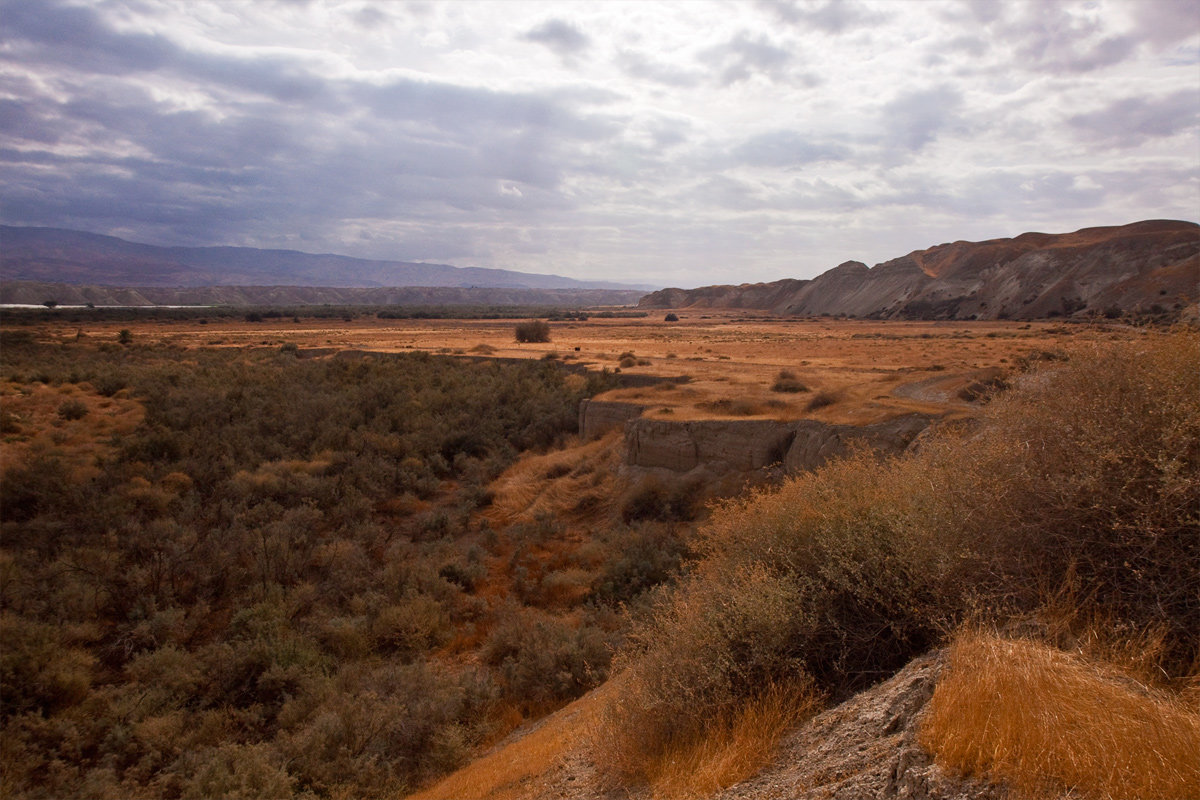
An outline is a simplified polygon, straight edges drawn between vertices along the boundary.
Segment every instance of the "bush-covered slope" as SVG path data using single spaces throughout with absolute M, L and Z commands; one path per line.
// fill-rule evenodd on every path
M 788 684 L 836 699 L 889 675 L 966 619 L 999 623 L 1036 614 L 1057 596 L 1058 618 L 1103 621 L 1109 635 L 1134 637 L 1151 628 L 1158 632 L 1155 670 L 1176 683 L 1194 673 L 1200 647 L 1200 342 L 1195 333 L 1147 334 L 1134 341 L 1075 351 L 1069 361 L 1048 364 L 1022 377 L 1012 390 L 989 404 L 977 426 L 943 433 L 914 452 L 880 462 L 865 453 L 718 510 L 701 532 L 700 559 L 680 588 L 664 595 L 620 659 L 626 690 L 610 704 L 603 757 L 618 782 L 650 780 L 662 754 L 708 737 L 712 722 Z

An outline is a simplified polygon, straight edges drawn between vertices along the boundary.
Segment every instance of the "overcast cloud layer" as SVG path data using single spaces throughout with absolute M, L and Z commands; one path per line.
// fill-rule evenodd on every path
M 9 224 L 70 227 L 160 244 L 274 247 L 682 286 L 813 276 L 849 258 L 873 263 L 941 242 L 1125 223 L 1148 218 L 1195 219 L 1200 212 L 1200 5 L 1190 0 L 1115 2 L 631 2 L 205 2 L 201 0 L 0 0 L 0 219 Z

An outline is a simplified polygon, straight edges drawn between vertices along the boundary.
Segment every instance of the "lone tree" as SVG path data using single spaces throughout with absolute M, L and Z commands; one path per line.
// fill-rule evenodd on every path
M 515 329 L 515 338 L 518 343 L 550 342 L 550 327 L 547 321 L 539 320 L 530 320 L 526 322 L 518 323 Z

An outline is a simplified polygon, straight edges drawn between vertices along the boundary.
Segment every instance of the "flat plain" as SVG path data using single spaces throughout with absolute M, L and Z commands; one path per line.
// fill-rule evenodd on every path
M 394 352 L 424 351 L 441 354 L 510 359 L 557 359 L 594 370 L 683 380 L 614 390 L 600 398 L 646 404 L 648 415 L 681 420 L 729 416 L 780 419 L 813 418 L 828 422 L 866 424 L 907 412 L 960 413 L 972 391 L 969 387 L 983 388 L 1030 359 L 1052 358 L 1070 343 L 1119 341 L 1138 336 L 1138 329 L 1112 323 L 913 321 L 870 321 L 831 318 L 783 319 L 743 311 L 676 309 L 677 322 L 664 322 L 661 310 L 648 317 L 552 322 L 549 343 L 517 343 L 514 336 L 515 320 L 397 320 L 362 317 L 349 320 L 292 319 L 180 321 L 44 325 L 38 337 L 72 342 L 79 337 L 115 342 L 120 329 L 130 329 L 137 343 L 158 343 L 181 348 L 276 348 L 294 344 L 304 355 L 321 356 L 341 351 Z M 773 391 L 782 372 L 790 374 L 795 391 Z M 810 409 L 817 394 L 834 402 Z

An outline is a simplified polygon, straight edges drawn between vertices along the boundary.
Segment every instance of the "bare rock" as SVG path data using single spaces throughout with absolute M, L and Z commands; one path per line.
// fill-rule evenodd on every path
M 719 800 L 856 800 L 867 798 L 911 798 L 915 800 L 1001 800 L 1009 796 L 1003 786 L 950 774 L 939 766 L 916 742 L 920 719 L 927 706 L 943 664 L 942 654 L 937 653 L 916 659 L 894 677 L 821 714 L 785 738 L 771 764 L 758 775 L 719 794 Z

